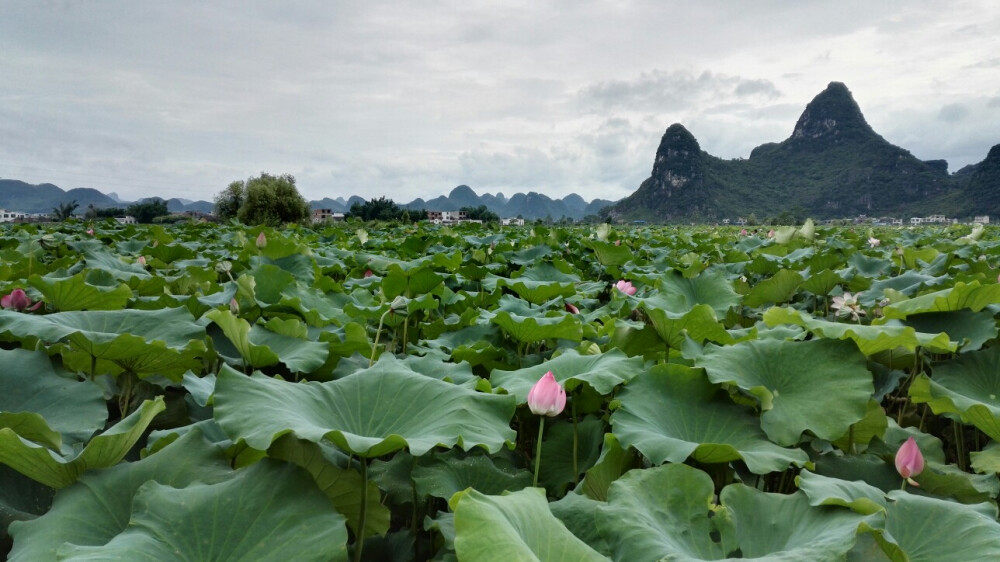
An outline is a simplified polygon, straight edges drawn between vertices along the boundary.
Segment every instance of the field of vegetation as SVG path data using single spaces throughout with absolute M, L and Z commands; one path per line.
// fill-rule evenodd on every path
M 18 561 L 81 560 L 624 560 L 980 560 L 999 559 L 1000 383 L 1000 231 L 964 226 L 916 229 L 816 229 L 811 222 L 770 232 L 710 228 L 345 226 L 275 229 L 224 225 L 120 226 L 112 223 L 11 226 L 0 233 L 0 552 Z

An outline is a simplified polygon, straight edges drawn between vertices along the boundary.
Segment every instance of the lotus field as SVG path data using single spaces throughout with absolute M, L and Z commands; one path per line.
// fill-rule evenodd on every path
M 1000 464 L 1000 237 L 996 230 L 962 226 L 916 229 L 816 228 L 809 223 L 768 233 L 697 227 L 513 228 L 345 225 L 274 230 L 228 225 L 122 226 L 111 223 L 8 226 L 0 234 L 0 550 L 12 560 L 464 560 L 804 560 L 998 560 L 1000 551 L 997 504 Z

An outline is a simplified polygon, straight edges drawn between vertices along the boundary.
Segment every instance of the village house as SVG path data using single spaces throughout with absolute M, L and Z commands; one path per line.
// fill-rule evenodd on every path
M 345 220 L 345 213 L 336 213 L 331 210 L 333 209 L 325 208 L 320 209 L 314 209 L 312 212 L 312 223 L 331 222 L 340 222 Z
M 22 212 L 12 211 L 0 208 L 0 222 L 12 222 L 20 220 L 27 220 L 27 214 Z

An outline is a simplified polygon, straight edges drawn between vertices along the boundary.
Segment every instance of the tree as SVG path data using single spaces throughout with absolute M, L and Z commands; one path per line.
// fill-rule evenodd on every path
M 240 208 L 246 199 L 245 182 L 240 181 L 236 181 L 229 184 L 227 188 L 215 196 L 214 201 L 215 205 L 214 210 L 215 215 L 221 220 L 226 221 L 237 217 Z
M 401 208 L 391 200 L 383 196 L 378 199 L 372 199 L 363 203 L 353 203 L 346 216 L 348 218 L 357 218 L 363 221 L 398 221 L 407 223 L 427 219 L 427 214 L 425 210 L 414 210 Z
M 75 199 L 70 202 L 62 202 L 53 208 L 53 215 L 57 221 L 63 221 L 68 220 L 79 205 Z
M 295 177 L 289 174 L 278 176 L 263 173 L 258 177 L 254 177 L 243 182 L 243 191 L 245 197 L 238 209 L 236 218 L 247 225 L 258 225 L 279 226 L 286 223 L 301 223 L 309 219 L 311 215 L 309 203 L 300 195 L 295 185 Z M 235 182 L 226 189 L 235 191 L 234 185 L 241 182 Z
M 169 212 L 166 201 L 158 197 L 154 197 L 132 205 L 126 209 L 126 213 L 136 218 L 137 222 L 144 224 L 151 224 L 156 217 L 168 215 Z
M 500 218 L 497 214 L 489 210 L 486 205 L 480 205 L 476 207 L 463 207 L 459 210 L 465 211 L 468 219 L 473 220 L 480 220 L 484 222 L 499 222 Z

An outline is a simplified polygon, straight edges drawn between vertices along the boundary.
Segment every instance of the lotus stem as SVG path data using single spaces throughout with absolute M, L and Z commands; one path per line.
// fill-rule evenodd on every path
M 366 525 L 367 506 L 368 496 L 367 458 L 361 457 L 359 459 L 361 463 L 362 471 L 362 479 L 361 502 L 359 510 L 359 517 L 356 536 L 356 541 L 353 559 L 354 562 L 360 562 L 362 558 L 364 538 L 364 534 Z
M 953 421 L 953 430 L 954 434 L 957 458 L 956 459 L 956 463 L 960 469 L 964 471 L 966 470 L 964 436 L 960 422 L 956 421 Z
M 545 420 L 545 416 L 541 416 L 540 418 L 538 438 L 536 445 L 535 465 L 533 481 L 533 488 L 538 486 L 539 471 L 542 451 L 542 438 L 544 430 Z
M 385 316 L 390 312 L 391 312 L 392 308 L 390 307 L 387 311 L 380 316 L 380 318 L 372 348 L 371 355 L 370 353 L 369 368 L 373 365 L 378 343 L 384 323 Z

